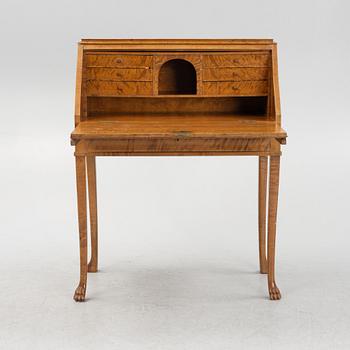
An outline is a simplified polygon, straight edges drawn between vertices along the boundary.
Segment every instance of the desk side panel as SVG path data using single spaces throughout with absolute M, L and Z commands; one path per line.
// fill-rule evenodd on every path
M 278 71 L 278 67 L 277 48 L 277 44 L 274 44 L 272 50 L 272 84 L 273 88 L 271 92 L 273 101 L 271 114 L 276 117 L 276 124 L 281 127 L 281 118 L 280 97 L 279 84 Z
M 75 125 L 76 127 L 79 123 L 81 119 L 82 111 L 82 92 L 83 88 L 82 84 L 83 72 L 83 48 L 81 44 L 78 44 L 77 60 L 76 73 L 76 81 L 75 102 Z

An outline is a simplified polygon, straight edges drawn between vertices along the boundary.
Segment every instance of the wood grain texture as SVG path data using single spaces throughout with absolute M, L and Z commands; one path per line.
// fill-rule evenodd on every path
M 87 170 L 88 184 L 89 206 L 90 222 L 91 244 L 91 256 L 90 261 L 88 265 L 88 272 L 97 272 L 98 268 L 98 229 L 97 206 L 96 169 L 96 161 L 94 156 L 89 156 L 85 159 L 87 160 Z
M 244 50 L 254 51 L 269 50 L 274 43 L 272 39 L 82 39 L 80 43 L 86 51 L 102 50 L 106 51 L 115 50 L 119 52 L 136 52 L 140 51 L 155 52 L 189 52 L 228 51 L 246 51 Z
M 152 66 L 152 62 L 153 58 L 149 55 L 120 55 L 113 53 L 108 53 L 99 54 L 86 54 L 86 66 L 89 68 L 96 67 L 127 68 L 137 68 L 150 69 Z
M 275 44 L 272 49 L 272 90 L 273 96 L 272 100 L 273 102 L 273 109 L 271 113 L 274 115 L 274 119 L 275 119 L 278 125 L 281 125 L 281 119 L 280 98 L 279 88 L 278 69 L 277 48 Z
M 253 68 L 247 67 L 249 68 L 203 68 L 203 81 L 234 81 L 267 80 L 268 78 L 269 68 Z
M 270 159 L 269 186 L 269 197 L 268 204 L 269 202 L 268 213 L 268 279 L 268 286 L 270 298 L 272 300 L 278 300 L 282 297 L 280 291 L 277 286 L 275 279 L 275 252 L 276 230 L 277 212 L 278 198 L 279 180 L 280 156 L 271 156 Z
M 83 49 L 81 45 L 78 45 L 77 63 L 76 70 L 76 84 L 75 105 L 75 114 L 74 118 L 75 126 L 78 125 L 81 119 L 82 109 L 82 101 L 83 73 Z
M 181 134 L 181 131 L 179 131 L 176 138 L 137 138 L 114 139 L 101 141 L 95 139 L 84 140 L 76 151 L 79 152 L 100 155 L 104 155 L 112 153 L 157 153 L 174 152 L 178 153 L 195 152 L 218 152 L 222 151 L 231 152 L 266 152 L 270 151 L 270 143 L 269 139 L 255 138 L 248 139 L 242 138 L 195 138 L 187 137 L 185 133 Z
M 78 211 L 79 233 L 80 257 L 80 278 L 79 283 L 75 291 L 74 296 L 74 300 L 78 302 L 84 301 L 86 292 L 87 280 L 87 218 L 86 183 L 86 165 L 84 156 L 76 156 L 76 173 L 77 195 Z
M 214 138 L 229 137 L 247 138 L 268 137 L 281 138 L 286 137 L 286 132 L 281 128 L 276 126 L 274 122 L 269 122 L 260 119 L 254 116 L 235 116 L 219 114 L 215 115 L 177 115 L 173 116 L 157 114 L 151 115 L 124 115 L 96 117 L 85 122 L 81 122 L 71 135 L 72 140 L 89 139 L 102 139 L 140 137 L 164 137 L 175 138 L 180 132 L 185 132 L 193 138 L 198 137 L 210 137 Z
M 256 39 L 257 38 L 247 39 L 242 38 L 240 39 L 210 39 L 204 38 L 172 39 L 165 39 L 161 38 L 151 39 L 131 39 L 109 38 L 96 38 L 92 39 L 88 38 L 81 39 L 81 43 L 86 44 L 110 44 L 114 45 L 117 44 L 134 46 L 137 45 L 148 45 L 152 49 L 155 45 L 160 44 L 168 45 L 171 44 L 178 44 L 184 46 L 189 46 L 189 50 L 193 45 L 199 44 L 216 45 L 224 45 L 224 47 L 229 44 L 242 44 L 246 45 L 265 44 L 272 44 L 274 39 L 268 39 L 264 38 Z
M 268 272 L 268 268 L 266 254 L 266 209 L 267 189 L 268 157 L 264 156 L 259 156 L 259 187 L 258 209 L 259 215 L 258 213 L 259 229 L 259 251 L 260 273 L 264 274 Z
M 138 69 L 132 68 L 134 69 L 128 68 L 105 68 L 98 67 L 94 68 L 87 68 L 87 80 L 93 80 L 116 81 L 152 81 L 153 79 L 152 70 L 150 69 L 136 68 Z
M 267 81 L 262 80 L 260 81 L 242 81 L 226 82 L 228 81 L 222 82 L 203 82 L 202 87 L 203 85 L 203 95 L 207 95 L 236 96 L 266 96 L 268 92 L 268 88 Z
M 210 67 L 266 67 L 270 66 L 271 62 L 270 56 L 267 52 L 265 53 L 254 53 L 244 52 L 246 53 L 240 52 L 242 53 L 228 54 L 221 54 L 203 55 L 203 68 Z
M 88 96 L 125 96 L 130 95 L 134 96 L 141 95 L 152 95 L 153 91 L 153 86 L 152 82 L 130 81 L 114 81 L 92 80 L 88 80 L 86 83 L 86 92 Z

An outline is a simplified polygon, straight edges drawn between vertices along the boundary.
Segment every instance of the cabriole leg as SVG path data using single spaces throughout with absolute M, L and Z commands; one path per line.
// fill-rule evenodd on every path
M 258 201 L 259 221 L 259 255 L 260 269 L 260 273 L 266 274 L 268 271 L 268 267 L 266 255 L 266 214 L 267 180 L 267 170 L 268 158 L 265 156 L 259 156 L 259 197 Z
M 98 230 L 97 207 L 97 201 L 96 178 L 96 165 L 95 156 L 88 156 L 87 159 L 88 188 L 89 198 L 90 227 L 91 237 L 91 257 L 90 261 L 88 265 L 88 272 L 97 272 L 98 266 Z
M 87 279 L 87 214 L 86 191 L 86 171 L 85 156 L 76 156 L 76 173 L 77 195 L 78 211 L 79 233 L 80 255 L 80 279 L 79 284 L 75 291 L 74 296 L 74 300 L 80 302 L 85 300 L 86 289 Z
M 270 159 L 269 186 L 268 226 L 268 283 L 269 295 L 271 300 L 278 300 L 281 298 L 281 294 L 276 284 L 275 277 L 275 251 L 276 229 L 277 212 L 278 198 L 279 178 L 280 160 L 280 156 L 271 156 Z

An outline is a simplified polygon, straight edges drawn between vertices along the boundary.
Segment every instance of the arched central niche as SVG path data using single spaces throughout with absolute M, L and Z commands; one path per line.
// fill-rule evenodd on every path
M 197 83 L 196 70 L 190 62 L 183 59 L 173 59 L 164 63 L 161 67 L 159 72 L 158 83 L 158 95 L 191 94 L 196 94 L 197 90 Z

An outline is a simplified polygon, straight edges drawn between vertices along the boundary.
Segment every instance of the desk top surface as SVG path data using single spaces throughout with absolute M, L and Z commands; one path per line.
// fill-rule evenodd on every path
M 248 138 L 267 137 L 284 138 L 287 136 L 286 132 L 272 121 L 262 120 L 255 116 L 243 116 L 245 117 L 226 115 L 171 115 L 154 114 L 150 115 L 122 115 L 100 116 L 81 122 L 75 129 L 71 135 L 73 140 L 86 139 L 108 139 L 124 137 L 186 137 L 233 137 Z

